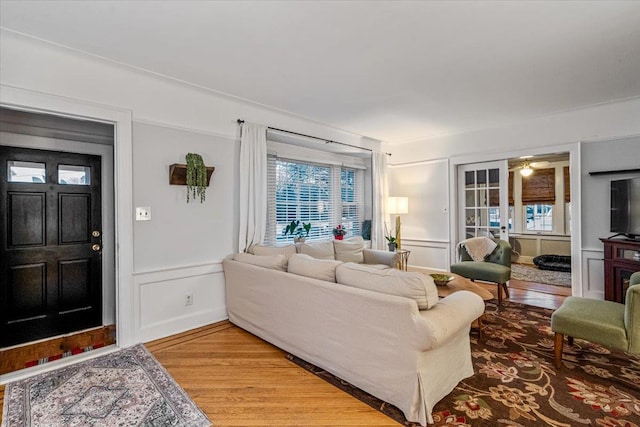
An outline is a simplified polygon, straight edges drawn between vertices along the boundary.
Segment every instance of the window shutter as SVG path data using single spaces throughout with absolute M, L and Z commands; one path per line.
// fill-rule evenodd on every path
M 570 171 L 569 166 L 565 166 L 563 169 L 564 183 L 564 199 L 565 203 L 569 203 L 571 201 L 570 194 Z
M 555 170 L 553 167 L 548 169 L 535 169 L 532 175 L 528 177 L 523 177 L 522 182 L 522 200 L 523 204 L 536 204 L 540 203 L 545 204 L 551 204 L 555 203 Z

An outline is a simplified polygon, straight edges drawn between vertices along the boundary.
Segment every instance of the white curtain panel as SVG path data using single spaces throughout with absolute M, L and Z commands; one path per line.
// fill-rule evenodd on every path
M 388 196 L 387 163 L 386 153 L 381 152 L 372 152 L 372 179 L 373 201 L 373 209 L 371 234 L 372 248 L 384 250 L 388 248 L 385 239 L 385 222 L 387 217 L 386 206 L 386 200 Z
M 260 125 L 244 122 L 242 128 L 240 154 L 240 188 L 239 192 L 240 202 L 239 251 L 243 252 L 252 245 L 263 243 L 265 237 L 267 213 L 267 148 L 266 139 L 267 127 Z

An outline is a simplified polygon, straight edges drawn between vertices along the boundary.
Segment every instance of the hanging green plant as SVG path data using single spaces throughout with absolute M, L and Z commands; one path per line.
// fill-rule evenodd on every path
M 187 202 L 188 204 L 191 198 L 195 199 L 199 195 L 201 203 L 205 201 L 207 182 L 207 170 L 201 155 L 194 153 L 189 153 L 186 155 L 187 169 L 186 173 L 187 195 Z

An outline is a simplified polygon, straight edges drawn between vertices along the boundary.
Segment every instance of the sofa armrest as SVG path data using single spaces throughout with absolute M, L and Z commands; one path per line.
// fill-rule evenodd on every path
M 625 326 L 627 333 L 627 338 L 629 342 L 628 352 L 636 354 L 640 354 L 640 272 L 636 272 L 631 275 L 630 281 L 630 285 L 626 293 L 624 319 Z
M 363 249 L 364 260 L 364 264 L 382 264 L 387 265 L 391 267 L 395 267 L 399 261 L 399 254 L 395 252 L 386 251 L 370 249 Z
M 421 310 L 420 315 L 427 322 L 430 332 L 427 336 L 428 338 L 424 343 L 425 347 L 421 349 L 424 351 L 437 347 L 448 340 L 451 336 L 464 329 L 468 332 L 472 322 L 484 314 L 485 304 L 481 297 L 474 293 L 469 291 L 458 291 L 442 299 L 432 308 L 428 310 Z

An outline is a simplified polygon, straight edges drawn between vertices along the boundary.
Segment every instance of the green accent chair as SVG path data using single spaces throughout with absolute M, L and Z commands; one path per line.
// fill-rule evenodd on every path
M 472 281 L 479 280 L 498 284 L 498 303 L 502 304 L 502 294 L 504 290 L 505 298 L 509 298 L 509 292 L 507 284 L 511 277 L 511 245 L 506 240 L 494 239 L 498 246 L 489 255 L 484 261 L 474 261 L 465 249 L 464 246 L 460 248 L 461 254 L 461 262 L 451 265 L 450 270 L 454 273 L 472 280 Z
M 564 336 L 568 336 L 569 345 L 573 345 L 573 338 L 578 338 L 635 354 L 640 354 L 640 271 L 631 275 L 630 284 L 625 297 L 625 304 L 579 297 L 567 297 L 561 306 L 551 315 L 551 328 L 555 335 L 554 354 L 556 367 L 561 368 Z

